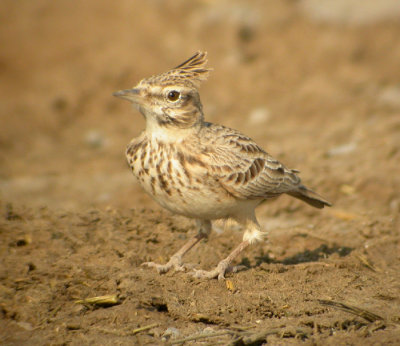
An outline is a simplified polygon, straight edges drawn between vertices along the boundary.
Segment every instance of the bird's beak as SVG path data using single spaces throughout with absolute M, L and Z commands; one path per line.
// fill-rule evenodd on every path
M 141 90 L 137 88 L 132 88 L 134 89 L 127 89 L 118 91 L 113 93 L 113 96 L 119 97 L 120 98 L 125 99 L 132 102 L 136 104 L 138 104 L 141 98 L 140 92 Z

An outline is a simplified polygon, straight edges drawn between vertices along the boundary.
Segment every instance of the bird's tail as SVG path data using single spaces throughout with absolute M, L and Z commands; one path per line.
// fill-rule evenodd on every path
M 301 185 L 294 191 L 288 192 L 288 194 L 305 202 L 314 207 L 321 209 L 325 207 L 326 206 L 332 206 L 332 204 L 324 199 L 319 195 L 313 191 L 309 189 L 303 185 Z

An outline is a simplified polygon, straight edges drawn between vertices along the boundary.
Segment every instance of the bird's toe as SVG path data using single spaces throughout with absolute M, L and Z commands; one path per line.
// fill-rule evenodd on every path
M 168 272 L 170 268 L 168 265 L 163 265 L 152 262 L 146 262 L 141 264 L 143 265 L 141 266 L 145 266 L 151 268 L 155 268 L 159 274 L 162 274 Z
M 225 260 L 222 260 L 217 266 L 216 268 L 210 271 L 200 270 L 196 270 L 192 273 L 194 278 L 205 279 L 211 279 L 218 278 L 218 280 L 225 280 L 225 274 L 230 273 L 235 273 L 242 270 L 247 269 L 247 267 L 242 265 L 235 266 L 231 266 L 229 262 Z
M 210 271 L 200 270 L 194 270 L 194 272 L 192 274 L 193 277 L 199 279 L 212 279 L 218 276 L 220 274 L 215 270 Z
M 248 267 L 244 265 L 238 265 L 236 266 L 229 266 L 226 271 L 226 273 L 236 273 L 240 271 L 248 269 Z
M 151 268 L 155 268 L 159 274 L 163 274 L 168 272 L 172 268 L 176 271 L 186 271 L 186 266 L 181 263 L 181 257 L 175 255 L 170 258 L 170 259 L 167 264 L 161 265 L 163 264 L 158 264 L 154 262 L 148 262 L 142 263 L 142 266 L 146 266 Z
M 225 272 L 226 274 L 228 267 L 229 269 L 229 264 L 224 261 L 221 261 L 217 266 L 216 268 L 210 271 L 200 270 L 195 270 L 193 274 L 193 277 L 203 279 L 203 278 L 207 279 L 211 279 L 218 278 L 218 280 L 224 280 L 225 278 Z

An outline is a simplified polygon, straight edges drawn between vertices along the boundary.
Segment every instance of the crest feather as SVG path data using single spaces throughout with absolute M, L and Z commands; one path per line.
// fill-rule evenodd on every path
M 200 82 L 206 80 L 211 70 L 212 69 L 206 68 L 207 61 L 207 53 L 205 52 L 198 51 L 191 57 L 170 71 L 174 74 L 178 76 L 190 80 L 197 87 L 199 86 Z
M 206 68 L 207 60 L 207 53 L 199 51 L 191 57 L 179 65 L 172 69 L 166 72 L 143 79 L 140 83 L 145 84 L 156 84 L 160 85 L 179 84 L 184 84 L 193 86 L 197 89 L 199 87 L 201 82 L 207 79 L 209 72 L 213 69 Z

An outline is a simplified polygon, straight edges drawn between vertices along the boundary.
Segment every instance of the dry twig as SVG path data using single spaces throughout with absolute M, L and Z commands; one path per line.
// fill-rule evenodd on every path
M 120 304 L 120 301 L 117 295 L 104 295 L 106 296 L 101 296 L 93 297 L 75 301 L 76 304 L 90 305 L 103 306 L 111 306 L 115 305 Z
M 160 324 L 156 323 L 155 323 L 142 327 L 134 329 L 130 334 L 131 335 L 135 335 L 141 332 L 146 331 L 153 328 L 158 326 Z
M 235 332 L 227 330 L 225 331 L 214 332 L 208 333 L 202 333 L 184 338 L 172 341 L 169 345 L 173 345 L 182 344 L 186 342 L 191 341 L 207 338 L 220 336 L 230 334 L 235 334 Z
M 363 318 L 369 322 L 374 322 L 379 320 L 383 321 L 385 319 L 384 318 L 380 316 L 366 310 L 339 302 L 337 302 L 329 300 L 316 300 L 322 305 L 333 307 L 338 309 L 352 314 Z

